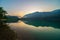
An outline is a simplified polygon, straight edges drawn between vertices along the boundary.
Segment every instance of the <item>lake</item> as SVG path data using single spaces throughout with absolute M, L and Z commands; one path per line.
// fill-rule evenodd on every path
M 22 20 L 24 21 L 19 20 L 18 22 L 14 22 L 8 23 L 11 29 L 15 31 L 17 34 L 17 36 L 18 40 L 60 40 L 60 22 L 56 21 L 39 21 L 35 20 L 37 21 L 31 20 Z

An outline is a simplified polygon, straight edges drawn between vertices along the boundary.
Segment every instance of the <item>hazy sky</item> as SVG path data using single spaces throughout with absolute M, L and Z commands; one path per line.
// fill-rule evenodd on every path
M 22 16 L 26 14 L 31 13 L 37 11 L 42 11 L 40 12 L 44 11 L 48 11 L 58 9 L 60 9 L 60 3 L 59 5 L 60 1 L 60 0 L 0 0 L 0 6 L 1 6 L 7 11 L 9 15 L 13 15 Z

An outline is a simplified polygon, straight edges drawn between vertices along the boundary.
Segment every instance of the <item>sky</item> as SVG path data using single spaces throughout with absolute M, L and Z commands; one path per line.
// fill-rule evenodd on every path
M 0 6 L 4 8 L 8 13 L 8 15 L 21 16 L 22 17 L 27 14 L 38 11 L 41 12 L 51 11 L 56 9 L 60 9 L 60 3 L 59 5 L 60 1 L 60 0 L 0 0 Z

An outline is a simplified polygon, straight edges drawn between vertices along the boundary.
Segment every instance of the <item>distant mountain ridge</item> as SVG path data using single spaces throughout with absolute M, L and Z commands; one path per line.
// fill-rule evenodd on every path
M 13 16 L 7 15 L 9 16 L 5 16 L 7 17 L 7 21 L 5 22 L 10 23 L 14 22 L 12 23 L 17 22 L 18 22 L 19 18 L 17 16 Z
M 23 18 L 29 19 L 33 19 L 36 20 L 34 19 L 46 20 L 60 20 L 60 9 L 55 10 L 50 12 L 36 12 L 29 14 L 25 15 Z

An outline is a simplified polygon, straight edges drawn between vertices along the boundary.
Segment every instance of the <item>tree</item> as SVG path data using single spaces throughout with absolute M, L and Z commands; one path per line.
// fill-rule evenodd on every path
M 0 20 L 3 19 L 7 18 L 6 17 L 6 15 L 4 15 L 8 13 L 4 10 L 2 9 L 4 8 L 0 7 Z
M 11 30 L 9 26 L 3 21 L 6 21 L 2 19 L 6 19 L 6 15 L 4 14 L 8 13 L 4 10 L 2 9 L 4 8 L 0 7 L 0 40 L 16 40 L 17 38 L 16 33 L 12 30 Z

